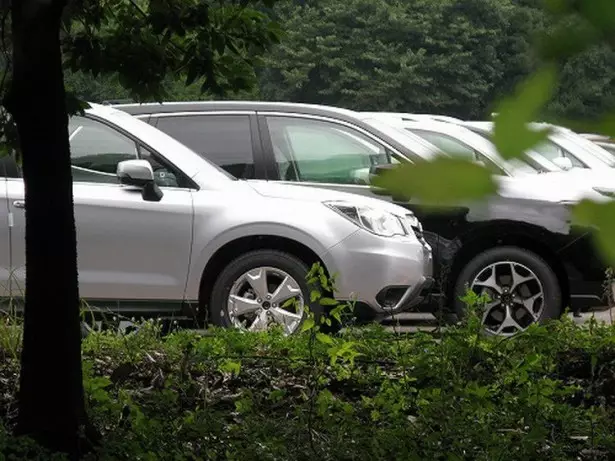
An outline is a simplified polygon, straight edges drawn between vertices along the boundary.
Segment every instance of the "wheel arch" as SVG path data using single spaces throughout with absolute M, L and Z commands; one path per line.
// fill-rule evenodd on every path
M 536 226 L 509 221 L 499 221 L 473 230 L 458 240 L 459 247 L 449 264 L 444 281 L 446 299 L 453 300 L 455 283 L 463 268 L 478 254 L 489 249 L 500 246 L 513 246 L 530 251 L 544 259 L 554 272 L 558 280 L 562 294 L 562 299 L 565 307 L 570 304 L 570 286 L 567 271 L 549 241 L 550 232 Z
M 199 301 L 200 319 L 206 318 L 209 308 L 209 299 L 213 285 L 221 271 L 228 263 L 237 257 L 254 250 L 273 250 L 288 253 L 298 258 L 309 267 L 318 262 L 324 269 L 326 274 L 330 275 L 324 261 L 310 248 L 304 244 L 290 238 L 264 234 L 241 237 L 228 242 L 218 249 L 208 261 L 201 274 L 198 297 Z

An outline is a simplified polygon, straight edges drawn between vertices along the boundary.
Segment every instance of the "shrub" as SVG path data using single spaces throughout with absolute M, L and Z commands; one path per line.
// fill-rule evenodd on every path
M 136 332 L 121 335 L 111 332 L 92 333 L 83 342 L 84 369 L 88 408 L 95 424 L 104 434 L 104 442 L 91 459 L 115 460 L 280 459 L 288 460 L 329 459 L 489 460 L 500 459 L 607 459 L 615 450 L 613 409 L 615 405 L 615 328 L 593 322 L 579 327 L 569 318 L 534 327 L 510 339 L 483 336 L 477 312 L 464 322 L 437 335 L 422 333 L 410 336 L 391 334 L 377 325 L 351 329 L 331 337 L 314 328 L 289 338 L 277 331 L 248 335 L 237 331 L 213 329 L 202 335 L 184 330 L 161 337 L 157 322 L 147 321 Z M 0 367 L 0 452 L 13 453 L 13 459 L 49 459 L 32 444 L 9 436 L 14 423 L 18 359 L 8 353 Z

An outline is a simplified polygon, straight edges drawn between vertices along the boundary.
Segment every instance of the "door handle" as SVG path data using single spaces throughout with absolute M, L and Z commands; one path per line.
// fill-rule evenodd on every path
M 13 204 L 14 207 L 20 209 L 25 209 L 26 205 L 25 206 L 25 201 L 19 200 L 18 201 L 14 201 Z

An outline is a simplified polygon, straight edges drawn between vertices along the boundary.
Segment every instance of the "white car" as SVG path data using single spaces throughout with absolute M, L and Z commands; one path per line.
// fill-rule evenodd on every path
M 483 136 L 466 127 L 470 122 L 462 124 L 437 121 L 427 118 L 420 121 L 411 121 L 391 113 L 372 113 L 363 113 L 364 117 L 386 123 L 407 135 L 418 136 L 449 155 L 455 155 L 483 164 L 492 172 L 500 185 L 500 195 L 507 197 L 539 199 L 553 201 L 561 201 L 563 193 L 571 201 L 587 198 L 599 201 L 611 197 L 615 194 L 615 172 L 609 171 L 597 173 L 590 170 L 569 172 L 564 171 L 539 154 L 529 152 L 526 161 L 516 160 L 506 161 L 501 157 L 489 136 Z M 477 130 L 488 130 L 485 125 L 472 125 Z M 571 184 L 571 177 L 579 179 Z
M 377 118 L 384 116 L 396 118 L 405 121 L 429 121 L 429 120 L 445 122 L 457 123 L 464 122 L 461 119 L 445 115 L 429 114 L 397 113 L 399 112 L 363 112 L 364 115 Z
M 568 129 L 551 125 L 535 123 L 531 126 L 537 129 L 542 128 L 551 128 L 552 132 L 546 141 L 533 148 L 528 154 L 535 159 L 543 158 L 542 164 L 552 175 L 566 173 L 565 179 L 574 180 L 575 184 L 582 184 L 593 188 L 603 194 L 612 197 L 614 196 L 615 182 L 615 158 L 608 151 Z M 493 122 L 464 122 L 460 125 L 465 127 L 486 138 L 490 139 L 493 128 Z
M 330 275 L 337 275 L 335 297 L 341 301 L 352 301 L 374 316 L 399 312 L 420 302 L 431 282 L 432 258 L 430 245 L 416 235 L 423 229 L 411 211 L 380 200 L 327 190 L 259 181 L 250 183 L 238 180 L 156 128 L 121 111 L 93 104 L 84 116 L 73 116 L 69 124 L 73 172 L 75 213 L 77 225 L 80 295 L 93 305 L 112 306 L 120 313 L 192 314 L 188 306 L 198 306 L 199 314 L 219 325 L 262 331 L 275 322 L 291 334 L 300 326 L 306 305 L 317 312 L 323 308 L 310 301 L 310 288 L 305 279 L 311 265 L 319 261 Z M 25 218 L 24 185 L 18 166 L 7 156 L 0 163 L 0 298 L 19 296 L 25 280 Z

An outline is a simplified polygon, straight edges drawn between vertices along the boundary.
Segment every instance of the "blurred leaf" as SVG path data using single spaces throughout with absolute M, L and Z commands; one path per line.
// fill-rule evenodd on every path
M 316 334 L 316 339 L 320 342 L 324 344 L 330 345 L 334 345 L 334 342 L 332 338 L 328 335 L 319 332 L 319 333 Z
M 408 199 L 415 198 L 427 204 L 439 205 L 456 203 L 461 200 L 479 199 L 496 192 L 496 185 L 489 171 L 480 165 L 462 159 L 447 157 L 441 157 L 433 161 L 414 164 L 405 164 L 397 168 L 385 172 L 379 177 L 374 178 L 373 182 L 375 186 L 385 188 L 393 194 L 402 196 Z
M 547 10 L 555 14 L 566 14 L 572 12 L 573 1 L 569 0 L 544 0 L 544 4 Z
M 583 200 L 573 208 L 573 218 L 575 223 L 596 228 L 595 239 L 597 246 L 610 264 L 615 264 L 615 201 L 602 203 L 598 203 L 587 200 Z
M 578 0 L 576 3 L 576 7 L 579 13 L 595 27 L 601 31 L 606 32 L 612 31 L 615 27 L 615 2 L 612 0 Z
M 555 65 L 549 65 L 542 68 L 519 85 L 514 95 L 503 100 L 500 104 L 495 118 L 494 141 L 500 154 L 506 159 L 522 157 L 525 151 L 537 144 L 548 136 L 548 130 L 535 131 L 527 125 L 536 120 L 542 109 L 549 100 L 555 88 L 557 75 Z

